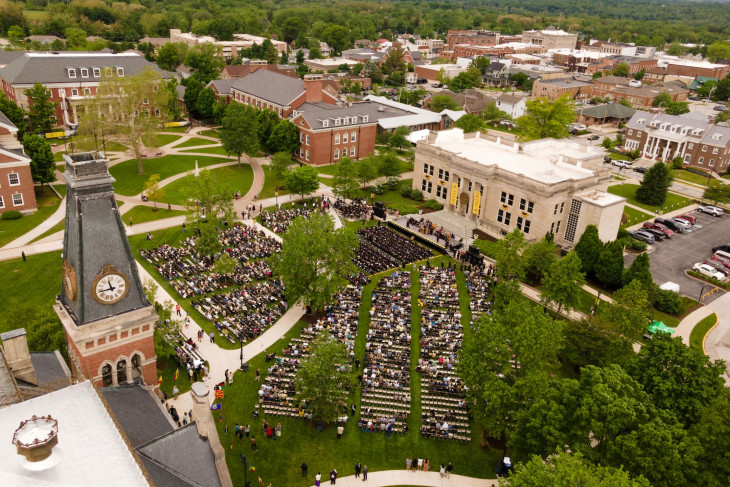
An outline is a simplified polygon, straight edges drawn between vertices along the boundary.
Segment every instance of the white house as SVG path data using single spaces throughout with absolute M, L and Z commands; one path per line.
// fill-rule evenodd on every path
M 524 98 L 502 93 L 496 100 L 496 105 L 498 109 L 508 114 L 511 118 L 515 119 L 523 115 L 526 109 L 525 99 Z

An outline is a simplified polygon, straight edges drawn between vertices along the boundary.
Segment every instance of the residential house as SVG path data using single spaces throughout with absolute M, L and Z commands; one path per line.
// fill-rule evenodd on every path
M 468 114 L 472 114 L 479 115 L 486 108 L 487 104 L 495 101 L 483 92 L 473 89 L 470 89 L 457 93 L 447 90 L 443 90 L 439 92 L 430 92 L 423 101 L 423 105 L 426 109 L 430 106 L 434 96 L 448 96 L 460 107 Z
M 672 160 L 677 157 L 681 158 L 684 165 L 691 166 L 706 170 L 712 170 L 718 173 L 726 171 L 730 166 L 730 128 L 716 125 L 703 116 L 692 112 L 678 116 L 668 115 L 664 113 L 651 113 L 638 110 L 627 123 L 624 135 L 624 149 L 629 150 L 640 150 L 644 157 L 653 159 Z
M 624 124 L 632 117 L 636 110 L 623 105 L 619 103 L 613 102 L 596 106 L 582 107 L 577 115 L 577 122 L 587 125 L 603 125 L 608 124 L 617 128 L 622 123 Z
M 511 95 L 505 93 L 499 96 L 496 101 L 496 107 L 500 110 L 506 113 L 513 119 L 518 118 L 523 115 L 526 109 L 526 105 L 525 98 L 517 96 Z
M 493 61 L 488 65 L 482 78 L 483 84 L 491 86 L 506 86 L 510 84 L 510 71 L 509 73 L 510 63 Z
M 139 55 L 130 53 L 100 53 L 64 51 L 65 52 L 28 52 L 0 69 L 0 82 L 7 97 L 25 110 L 29 110 L 29 102 L 24 90 L 30 89 L 36 83 L 40 83 L 50 91 L 52 102 L 57 102 L 55 115 L 58 125 L 72 126 L 78 123 L 77 105 L 90 96 L 94 96 L 103 76 L 133 76 L 145 69 L 150 68 L 156 71 L 164 78 L 172 78 L 172 74 L 162 70 Z
M 10 210 L 15 210 L 24 213 L 29 213 L 37 209 L 34 188 L 30 166 L 31 159 L 25 155 L 23 147 L 18 141 L 17 136 L 18 128 L 0 111 L 0 213 Z
M 66 40 L 54 35 L 32 35 L 24 38 L 25 42 L 38 42 L 42 44 L 51 44 L 56 41 L 64 42 Z
M 571 99 L 582 100 L 590 99 L 593 95 L 593 83 L 586 81 L 580 81 L 573 76 L 568 78 L 544 80 L 540 79 L 535 81 L 533 85 L 532 96 L 536 98 L 546 97 L 549 101 L 553 101 L 567 94 Z

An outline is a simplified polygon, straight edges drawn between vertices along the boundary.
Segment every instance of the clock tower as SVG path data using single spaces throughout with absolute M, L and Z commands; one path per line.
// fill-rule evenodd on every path
M 153 307 L 146 299 L 117 206 L 112 187 L 114 179 L 109 173 L 105 156 L 100 151 L 65 155 L 66 169 L 64 176 L 67 184 L 65 229 L 64 233 L 62 289 L 54 307 L 64 326 L 67 338 L 69 355 L 74 376 L 88 378 L 98 386 L 120 385 L 142 380 L 148 386 L 157 386 L 156 356 L 154 346 L 154 326 L 157 316 Z

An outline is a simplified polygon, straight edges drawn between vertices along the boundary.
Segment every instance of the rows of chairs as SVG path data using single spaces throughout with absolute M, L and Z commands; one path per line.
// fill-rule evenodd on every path
M 410 409 L 410 385 L 411 307 L 411 276 L 409 272 L 397 270 L 382 278 L 373 292 L 370 314 L 370 326 L 367 336 L 365 358 L 361 377 L 362 401 L 358 424 L 361 429 L 367 431 L 385 431 L 390 427 L 395 432 L 407 432 L 407 420 Z
M 470 298 L 471 321 L 474 323 L 485 313 L 490 314 L 493 301 L 490 290 L 494 278 L 481 270 L 473 269 L 475 270 L 465 271 L 466 288 Z
M 375 274 L 413 262 L 431 257 L 431 252 L 423 246 L 384 226 L 379 225 L 358 229 L 358 237 L 361 243 L 356 251 L 353 261 L 357 267 L 370 274 Z
M 463 335 L 456 277 L 456 267 L 446 267 L 421 266 L 419 302 L 421 306 L 421 353 L 417 369 L 421 375 L 422 421 L 421 432 L 422 436 L 467 441 L 471 436 L 469 416 L 465 403 L 463 385 L 457 373 L 458 355 L 462 345 Z

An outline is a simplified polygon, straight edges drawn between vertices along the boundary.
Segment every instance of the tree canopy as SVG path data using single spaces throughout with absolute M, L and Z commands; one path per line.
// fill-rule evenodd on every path
M 569 126 L 575 119 L 575 109 L 569 97 L 565 95 L 552 102 L 544 98 L 527 101 L 525 114 L 517 119 L 516 123 L 518 132 L 522 140 L 534 140 L 548 137 L 553 138 L 564 138 L 569 136 Z
M 672 181 L 670 167 L 661 161 L 657 161 L 645 174 L 635 194 L 637 201 L 645 204 L 659 206 L 663 205 L 666 199 L 668 191 Z
M 222 146 L 227 153 L 236 155 L 240 166 L 242 153 L 252 156 L 258 151 L 259 143 L 257 134 L 258 130 L 258 120 L 256 110 L 251 106 L 238 103 L 231 103 L 227 109 L 222 121 L 222 126 L 219 132 Z

